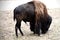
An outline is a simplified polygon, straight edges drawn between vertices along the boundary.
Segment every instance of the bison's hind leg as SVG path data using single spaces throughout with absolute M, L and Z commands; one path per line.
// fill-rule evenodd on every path
M 18 28 L 17 27 L 17 22 L 15 26 L 15 31 L 16 37 L 18 37 L 18 33 L 17 32 Z
M 21 21 L 17 21 L 15 27 L 15 31 L 17 38 L 18 36 L 18 28 L 23 37 L 23 32 L 21 30 Z

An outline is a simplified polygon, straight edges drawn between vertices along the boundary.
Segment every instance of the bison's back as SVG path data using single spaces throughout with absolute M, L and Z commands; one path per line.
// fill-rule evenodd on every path
M 21 5 L 20 5 L 14 9 L 14 21 L 15 19 L 20 20 L 24 20 L 29 21 L 33 18 L 34 14 L 34 6 L 33 2 L 28 2 L 28 3 Z

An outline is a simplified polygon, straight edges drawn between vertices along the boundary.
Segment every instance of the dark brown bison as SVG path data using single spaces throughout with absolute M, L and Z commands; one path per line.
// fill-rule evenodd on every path
M 52 21 L 52 19 L 48 14 L 46 6 L 41 2 L 37 1 L 34 1 L 35 11 L 35 24 L 34 29 L 35 27 L 34 33 L 38 34 L 39 36 L 40 34 L 40 28 L 42 32 L 44 35 L 48 30 Z M 32 29 L 33 29 L 33 28 L 32 27 Z
M 19 29 L 20 32 L 23 36 L 23 32 L 21 30 L 21 23 L 22 19 L 26 24 L 26 22 L 30 22 L 30 30 L 34 32 L 36 34 L 40 35 L 40 28 L 43 34 L 47 32 L 50 26 L 52 19 L 47 13 L 47 10 L 44 4 L 42 4 L 43 6 L 41 7 L 45 7 L 40 9 L 42 10 L 43 8 L 43 11 L 39 11 L 41 12 L 38 14 L 36 14 L 35 8 L 36 8 L 33 1 L 30 2 L 29 2 L 25 4 L 19 6 L 14 9 L 14 21 L 16 18 L 16 22 L 15 29 L 16 35 L 18 38 L 18 34 L 17 30 Z
M 35 15 L 34 12 L 34 8 L 35 10 L 33 2 L 30 2 L 19 6 L 14 9 L 14 21 L 16 18 L 16 23 L 15 28 L 16 36 L 18 37 L 17 29 L 18 31 L 18 28 L 21 33 L 23 36 L 23 32 L 21 30 L 21 23 L 22 19 L 26 24 L 26 22 L 30 22 L 31 27 L 32 25 L 35 21 L 34 20 Z

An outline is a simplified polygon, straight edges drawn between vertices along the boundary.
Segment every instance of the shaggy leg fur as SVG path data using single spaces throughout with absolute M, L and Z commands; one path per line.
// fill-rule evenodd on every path
M 35 26 L 34 28 L 35 24 L 31 22 L 30 23 L 30 30 L 34 32 Z
M 39 21 L 36 26 L 35 24 L 35 31 L 34 29 L 36 35 L 37 33 L 39 37 L 40 35 L 41 23 Z

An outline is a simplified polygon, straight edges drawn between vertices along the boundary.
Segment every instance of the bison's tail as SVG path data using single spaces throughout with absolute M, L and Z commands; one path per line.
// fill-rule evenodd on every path
M 15 16 L 14 14 L 13 19 L 15 22 Z
M 15 22 L 15 9 L 13 12 L 13 19 Z

